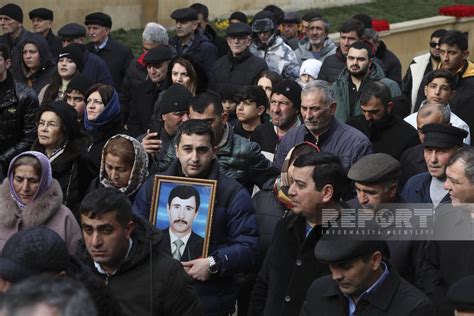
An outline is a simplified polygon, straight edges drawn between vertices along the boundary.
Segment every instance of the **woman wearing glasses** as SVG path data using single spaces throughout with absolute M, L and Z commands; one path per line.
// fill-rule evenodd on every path
M 89 139 L 85 134 L 81 132 L 77 117 L 76 111 L 64 101 L 54 101 L 40 108 L 38 123 L 37 138 L 32 147 L 33 150 L 43 153 L 48 159 L 51 165 L 52 174 L 53 178 L 57 180 L 63 192 L 63 204 L 70 208 L 76 216 L 85 190 L 80 190 L 78 166 L 81 158 L 85 155 L 89 143 Z

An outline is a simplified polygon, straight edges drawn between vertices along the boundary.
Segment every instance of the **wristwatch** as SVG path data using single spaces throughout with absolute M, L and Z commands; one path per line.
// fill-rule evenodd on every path
M 218 265 L 214 257 L 213 256 L 209 256 L 208 258 L 209 264 L 209 270 L 210 274 L 214 274 L 218 273 Z

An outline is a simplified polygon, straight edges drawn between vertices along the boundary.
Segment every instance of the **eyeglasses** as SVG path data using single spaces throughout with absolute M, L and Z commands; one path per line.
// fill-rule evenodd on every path
M 437 48 L 435 47 L 439 46 L 439 42 L 430 42 L 429 45 L 431 48 Z

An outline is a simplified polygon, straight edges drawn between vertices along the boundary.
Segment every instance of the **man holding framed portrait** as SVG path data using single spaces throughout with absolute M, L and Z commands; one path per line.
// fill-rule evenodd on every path
M 210 193 L 200 194 L 200 204 L 198 213 L 208 209 L 205 241 L 203 247 L 203 255 L 207 246 L 209 255 L 185 262 L 181 257 L 182 264 L 189 275 L 193 278 L 195 287 L 206 315 L 228 315 L 234 313 L 236 298 L 236 290 L 233 284 L 233 277 L 236 273 L 248 271 L 256 262 L 258 250 L 258 238 L 256 218 L 250 195 L 244 187 L 221 172 L 216 157 L 216 138 L 213 130 L 207 121 L 194 119 L 183 123 L 178 130 L 176 145 L 176 158 L 165 172 L 159 176 L 179 177 L 184 184 L 199 188 L 210 186 Z M 155 181 L 154 177 L 149 177 L 137 194 L 133 208 L 135 214 L 143 218 L 149 219 L 158 223 L 160 218 L 160 209 L 164 211 L 162 194 L 168 199 L 163 181 Z M 173 248 L 170 243 L 162 243 L 162 247 L 172 256 Z M 193 232 L 197 224 L 198 214 L 193 221 Z M 212 188 L 212 183 L 206 185 L 206 181 L 216 183 L 214 192 Z M 207 206 L 203 207 L 203 196 L 206 196 Z M 184 232 L 184 223 L 178 224 Z M 169 201 L 171 208 L 174 201 Z M 173 186 L 177 188 L 176 179 Z

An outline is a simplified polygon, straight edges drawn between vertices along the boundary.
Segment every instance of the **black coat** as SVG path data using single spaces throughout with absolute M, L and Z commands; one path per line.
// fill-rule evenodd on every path
M 100 49 L 97 53 L 93 43 L 88 43 L 86 46 L 88 50 L 96 54 L 103 59 L 106 63 L 109 69 L 112 76 L 114 88 L 118 91 L 120 91 L 122 81 L 126 73 L 128 67 L 133 57 L 131 50 L 126 46 L 119 42 L 114 39 L 109 35 L 107 43 L 104 48 Z
M 382 61 L 383 65 L 383 69 L 386 77 L 395 81 L 401 86 L 402 79 L 401 68 L 401 64 L 399 59 L 392 51 L 388 50 L 384 42 L 380 40 L 380 42 L 375 55 L 378 59 Z
M 130 110 L 131 96 L 133 92 L 138 86 L 146 80 L 148 75 L 146 67 L 143 62 L 144 54 L 141 55 L 141 56 L 131 61 L 126 73 L 123 79 L 121 88 L 120 93 L 120 100 L 121 110 L 123 122 L 127 122 Z
M 306 218 L 291 213 L 279 221 L 275 229 L 272 242 L 256 281 L 249 308 L 249 315 L 297 315 L 303 303 L 305 294 L 312 281 L 319 277 L 329 274 L 329 268 L 327 264 L 322 264 L 314 257 L 314 247 L 322 235 L 322 227 L 318 226 L 313 229 L 306 238 Z
M 274 154 L 276 150 L 279 139 L 275 131 L 273 123 L 268 122 L 261 125 L 256 128 L 249 139 L 259 144 L 261 148 L 262 152 L 268 152 Z
M 155 105 L 159 97 L 161 92 L 167 88 L 167 83 L 165 82 L 158 87 L 149 79 L 136 86 L 131 93 L 131 99 L 127 124 L 128 131 L 133 136 L 137 136 L 146 132 L 149 127 L 151 119 L 155 111 Z
M 455 94 L 451 98 L 449 102 L 452 111 L 468 124 L 470 130 L 474 130 L 474 110 L 473 112 L 474 104 L 474 63 L 470 62 L 467 62 L 463 69 L 456 75 L 456 81 Z
M 60 184 L 63 194 L 63 204 L 69 208 L 78 219 L 80 218 L 79 213 L 80 204 L 85 194 L 85 188 L 81 187 L 82 182 L 80 179 L 82 175 L 79 169 L 80 161 L 85 157 L 89 143 L 89 139 L 85 134 L 82 137 L 74 139 L 68 143 L 64 150 L 64 152 L 51 162 L 52 175 Z M 36 140 L 32 147 L 33 150 L 45 153 L 44 147 Z
M 51 28 L 45 38 L 48 43 L 49 48 L 52 55 L 55 59 L 59 54 L 59 52 L 63 47 L 61 38 L 60 38 L 54 34 Z
M 193 232 L 192 231 L 191 235 L 186 244 L 180 262 L 184 262 L 196 259 L 202 257 L 203 246 L 204 242 L 204 238 L 200 236 Z M 161 230 L 162 234 L 162 241 L 160 244 L 161 249 L 163 249 L 167 254 L 171 255 L 171 245 L 170 241 L 169 228 Z
M 400 184 L 401 188 L 412 176 L 428 171 L 424 157 L 424 144 L 419 144 L 415 146 L 407 149 L 401 156 L 400 160 L 401 168 L 401 173 Z
M 128 257 L 123 260 L 115 274 L 111 275 L 100 274 L 96 269 L 82 241 L 78 251 L 78 257 L 90 267 L 111 289 L 120 303 L 124 314 L 132 316 L 141 315 L 202 315 L 201 309 L 190 278 L 179 263 L 159 248 L 162 236 L 151 224 L 139 218 L 134 218 L 135 228 L 132 234 L 133 245 Z
M 221 57 L 225 55 L 229 52 L 229 47 L 225 38 L 218 36 L 214 29 L 208 24 L 205 29 L 204 31 L 204 35 L 206 35 L 209 39 L 216 47 L 218 51 L 218 57 Z
M 372 123 L 366 120 L 363 115 L 356 116 L 348 119 L 347 124 L 363 132 L 370 140 L 373 146 L 374 152 L 379 153 L 386 153 L 398 160 L 406 149 L 415 146 L 419 144 L 418 132 L 409 124 L 397 116 L 390 114 L 378 121 Z
M 229 89 L 236 92 L 241 86 L 253 85 L 260 73 L 268 68 L 265 60 L 254 55 L 247 49 L 242 56 L 237 57 L 233 57 L 231 53 L 229 53 L 216 61 L 211 71 L 209 88 L 216 91 L 221 91 L 225 89 Z
M 384 315 L 399 316 L 403 315 L 418 316 L 430 316 L 434 315 L 434 310 L 433 306 L 427 297 L 420 291 L 399 276 L 395 269 L 390 268 L 390 273 L 380 286 L 369 294 L 362 297 L 357 303 L 356 308 L 355 315 L 369 316 L 374 315 L 379 316 Z M 318 315 L 319 316 L 345 316 L 349 315 L 347 298 L 342 294 L 337 283 L 333 280 L 331 276 L 324 276 L 313 282 L 307 293 L 305 302 L 301 311 L 300 316 Z
M 39 107 L 37 95 L 34 90 L 19 82 L 14 82 L 9 72 L 7 79 L 0 84 L 0 166 L 3 170 L 4 174 L 6 174 L 10 160 L 18 154 L 29 149 L 37 136 L 36 118 Z M 2 173 L 0 171 L 0 178 Z
M 318 79 L 327 81 L 331 84 L 337 80 L 342 70 L 346 68 L 346 57 L 342 53 L 339 47 L 338 47 L 335 54 L 329 56 L 325 58 L 320 70 L 318 77 Z

